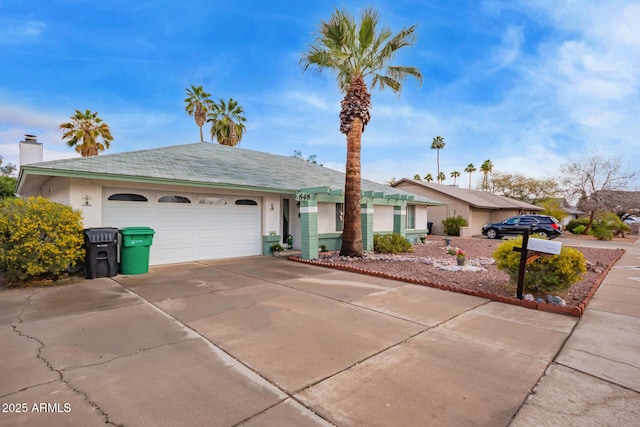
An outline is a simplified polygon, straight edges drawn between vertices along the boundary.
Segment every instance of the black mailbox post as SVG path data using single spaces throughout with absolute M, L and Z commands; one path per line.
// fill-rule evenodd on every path
M 84 230 L 84 237 L 86 253 L 85 258 L 85 274 L 86 278 L 91 279 L 99 277 L 113 277 L 118 274 L 117 253 L 117 247 L 118 229 L 114 228 L 93 228 Z

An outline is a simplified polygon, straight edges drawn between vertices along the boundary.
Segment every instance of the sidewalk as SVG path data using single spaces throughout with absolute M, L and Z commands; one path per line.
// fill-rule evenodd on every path
M 640 421 L 640 240 L 637 240 L 612 269 L 588 306 L 586 311 L 567 341 L 510 425 L 514 427 L 531 426 L 636 426 Z

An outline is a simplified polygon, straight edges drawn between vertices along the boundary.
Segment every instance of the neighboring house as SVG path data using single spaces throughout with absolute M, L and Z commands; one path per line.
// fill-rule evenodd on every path
M 572 220 L 576 219 L 586 214 L 586 213 L 580 210 L 576 207 L 571 205 L 566 199 L 562 198 L 558 198 L 559 205 L 561 210 L 565 213 L 565 217 L 559 221 L 565 226 Z
M 294 248 L 300 249 L 304 259 L 317 258 L 319 245 L 325 245 L 329 250 L 339 249 L 341 242 L 344 173 L 288 157 L 210 143 L 197 143 L 138 151 L 26 164 L 22 166 L 18 180 L 17 191 L 22 197 L 39 195 L 82 211 L 85 228 L 144 226 L 152 227 L 156 232 L 150 252 L 150 264 L 155 265 L 199 260 L 268 254 L 270 245 L 275 242 L 285 242 L 287 235 L 292 234 Z M 384 233 L 397 232 L 413 239 L 426 232 L 427 206 L 438 205 L 438 202 L 380 184 L 362 180 L 362 196 L 363 242 L 367 250 L 373 249 L 373 232 Z
M 429 221 L 433 222 L 432 234 L 444 234 L 442 220 L 454 216 L 461 216 L 468 222 L 468 226 L 461 230 L 461 236 L 466 237 L 481 234 L 482 226 L 487 223 L 498 222 L 515 215 L 534 213 L 544 209 L 541 207 L 484 191 L 473 190 L 423 181 L 402 178 L 391 186 L 443 203 L 443 205 L 429 208 Z

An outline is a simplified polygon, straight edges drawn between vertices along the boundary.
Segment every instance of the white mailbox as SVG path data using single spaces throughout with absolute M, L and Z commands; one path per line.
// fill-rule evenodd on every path
M 557 255 L 561 253 L 562 243 L 542 239 L 534 238 L 529 238 L 527 246 L 527 250 L 538 252 L 546 254 Z

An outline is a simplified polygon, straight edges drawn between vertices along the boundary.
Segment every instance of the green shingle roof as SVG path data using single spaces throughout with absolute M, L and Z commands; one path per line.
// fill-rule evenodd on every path
M 153 182 L 214 187 L 233 187 L 258 189 L 270 191 L 291 192 L 306 188 L 326 186 L 338 191 L 344 187 L 344 173 L 290 157 L 210 143 L 194 143 L 190 144 L 79 158 L 66 159 L 26 165 L 21 170 L 18 185 L 19 190 L 31 175 L 44 175 L 86 178 L 99 178 L 124 181 Z M 362 190 L 380 192 L 387 194 L 411 194 L 402 190 L 362 179 Z M 425 203 L 441 204 L 433 200 L 415 195 L 413 200 Z

